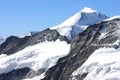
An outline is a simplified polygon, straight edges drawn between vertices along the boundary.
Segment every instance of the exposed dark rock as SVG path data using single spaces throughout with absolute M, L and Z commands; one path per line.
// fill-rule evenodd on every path
M 46 69 L 41 69 L 37 71 L 32 70 L 27 67 L 23 68 L 14 70 L 11 71 L 6 73 L 0 74 L 0 80 L 20 80 L 28 78 L 32 78 L 43 73 L 45 70 Z
M 30 33 L 32 36 L 40 32 L 36 31 L 31 31 Z
M 115 45 L 113 46 L 108 44 L 111 44 L 115 42 L 116 40 L 120 39 L 119 37 L 120 36 L 112 33 L 114 33 L 118 30 L 120 30 L 120 26 L 117 24 L 120 24 L 120 19 L 113 19 L 115 20 L 101 22 L 101 23 L 90 26 L 84 31 L 78 35 L 72 40 L 70 52 L 67 56 L 64 57 L 59 59 L 56 65 L 49 69 L 46 73 L 46 77 L 43 79 L 41 80 L 72 80 L 71 76 L 73 72 L 81 66 L 95 50 L 100 48 L 101 47 L 114 47 Z M 88 73 L 81 75 L 79 74 L 75 76 L 77 76 L 76 80 L 83 80 L 83 79 L 87 74 Z M 105 37 L 101 39 L 99 39 L 102 32 L 107 33 Z
M 30 69 L 26 67 L 26 68 L 14 70 L 7 73 L 0 74 L 0 80 L 23 80 L 21 79 L 25 78 L 26 74 L 30 71 Z
M 46 69 L 39 69 L 38 71 L 32 70 L 31 70 L 26 74 L 25 78 L 32 78 L 36 76 L 40 75 L 46 71 Z
M 13 36 L 9 36 L 11 37 L 8 37 L 4 43 L 0 45 L 0 54 L 7 54 L 8 55 L 13 54 L 13 53 L 18 51 L 24 48 L 25 47 L 27 47 L 23 44 L 26 44 L 28 40 L 30 37 L 31 36 L 27 36 L 24 38 L 20 38 Z
M 68 42 L 67 38 L 65 36 L 61 36 L 56 30 L 45 29 L 47 30 L 45 30 L 41 32 L 39 32 L 35 34 L 32 36 L 25 36 L 24 38 L 20 38 L 15 36 L 12 36 L 8 37 L 4 43 L 0 45 L 0 54 L 5 54 L 9 55 L 14 53 L 18 51 L 23 49 L 29 45 L 33 45 L 39 43 L 39 42 L 50 41 L 54 41 L 58 39 L 62 40 L 60 41 L 64 41 Z
M 0 54 L 5 54 L 9 55 L 13 54 L 18 51 L 21 50 L 30 45 L 33 45 L 41 42 L 48 41 L 54 41 L 58 39 L 60 39 L 62 41 L 67 41 L 67 38 L 63 36 L 62 36 L 55 30 L 45 29 L 47 30 L 45 30 L 41 32 L 35 33 L 34 35 L 30 36 L 25 36 L 24 38 L 20 38 L 15 36 L 12 36 L 8 37 L 4 43 L 0 45 Z M 28 68 L 21 68 L 23 69 L 19 69 L 13 70 L 7 73 L 0 74 L 0 80 L 21 80 L 25 78 L 31 78 L 35 76 L 39 75 L 45 71 L 47 69 L 41 69 L 37 71 L 32 70 Z

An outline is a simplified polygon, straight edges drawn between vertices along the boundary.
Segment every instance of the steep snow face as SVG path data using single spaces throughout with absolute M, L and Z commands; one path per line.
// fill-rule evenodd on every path
M 82 66 L 82 68 L 81 66 L 78 70 L 74 71 L 73 76 L 74 74 L 74 76 L 79 74 L 88 73 L 88 75 L 83 79 L 86 80 L 119 80 L 120 78 L 120 48 L 116 49 L 112 48 L 107 48 L 103 47 L 105 48 L 101 48 L 95 51 Z M 78 80 L 74 78 L 73 80 Z
M 30 69 L 37 70 L 44 68 L 46 69 L 46 70 L 54 65 L 55 65 L 56 61 L 61 57 L 66 55 L 69 51 L 70 45 L 68 44 L 64 41 L 57 40 L 55 41 L 49 41 L 48 43 L 48 41 L 36 44 L 32 46 L 29 46 L 22 50 L 14 54 L 8 56 L 3 54 L 1 55 L 0 56 L 0 74 L 3 73 L 11 71 L 14 69 L 24 68 L 25 67 L 29 67 Z
M 85 7 L 84 9 L 72 16 L 61 24 L 50 28 L 50 29 L 54 29 L 58 31 L 61 35 L 65 36 L 70 40 L 76 35 L 81 32 L 85 30 L 88 26 L 96 23 L 101 21 L 102 20 L 103 20 L 107 18 L 105 15 L 101 14 L 94 10 L 93 10 L 90 8 Z
M 120 18 L 120 15 L 116 16 L 114 16 L 104 20 L 104 21 L 108 21 L 118 18 Z

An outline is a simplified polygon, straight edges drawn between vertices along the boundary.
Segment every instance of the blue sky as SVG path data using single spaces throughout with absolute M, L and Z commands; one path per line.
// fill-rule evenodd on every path
M 89 7 L 98 11 L 106 15 L 112 17 L 110 16 L 120 15 L 120 9 L 119 4 L 120 6 L 120 0 L 0 0 L 0 36 L 1 36 L 20 35 L 26 33 L 30 31 L 40 31 L 49 27 L 57 25 L 61 23 L 68 18 L 73 15 L 77 12 L 79 12 L 82 8 L 87 7 Z

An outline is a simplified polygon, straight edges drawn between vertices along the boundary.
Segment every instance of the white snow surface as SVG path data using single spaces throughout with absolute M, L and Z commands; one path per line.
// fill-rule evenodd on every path
M 93 10 L 90 8 L 85 7 L 84 9 L 72 16 L 65 21 L 59 25 L 52 27 L 49 29 L 56 30 L 57 30 L 61 35 L 66 36 L 70 41 L 72 38 L 73 37 L 79 33 L 83 31 L 90 25 L 92 25 L 103 20 L 107 18 L 105 15 L 101 14 L 94 10 Z
M 80 68 L 73 72 L 72 76 L 78 75 L 79 74 L 88 73 L 88 75 L 83 79 L 86 80 L 120 80 L 120 46 L 118 49 L 110 48 L 102 47 L 104 48 L 101 48 L 95 51 L 88 59 Z M 115 45 L 116 44 L 119 44 L 120 41 L 116 41 Z M 74 76 L 73 79 L 74 80 L 76 80 Z
M 34 46 L 29 46 L 22 50 L 18 52 L 8 56 L 4 54 L 1 54 L 0 57 L 0 74 L 3 73 L 11 71 L 14 69 L 24 68 L 25 67 L 29 67 L 29 68 L 34 70 L 38 70 L 42 68 L 46 68 L 46 70 L 56 64 L 56 63 L 59 58 L 68 54 L 70 47 L 71 46 L 64 41 L 60 41 L 59 39 L 55 41 L 47 41 L 33 45 Z
M 83 12 L 90 13 L 97 12 L 97 11 L 87 7 L 83 7 L 85 8 L 80 11 Z
M 120 15 L 116 16 L 114 16 L 104 20 L 104 21 L 108 21 L 118 18 L 120 18 Z

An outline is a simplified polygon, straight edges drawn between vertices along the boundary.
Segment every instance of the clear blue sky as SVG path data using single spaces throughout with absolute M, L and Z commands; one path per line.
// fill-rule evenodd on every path
M 109 16 L 120 15 L 120 0 L 0 0 L 0 36 L 4 36 L 17 35 L 26 33 L 30 31 L 40 31 L 46 28 L 57 25 L 61 23 L 68 18 L 85 7 L 89 7 Z

